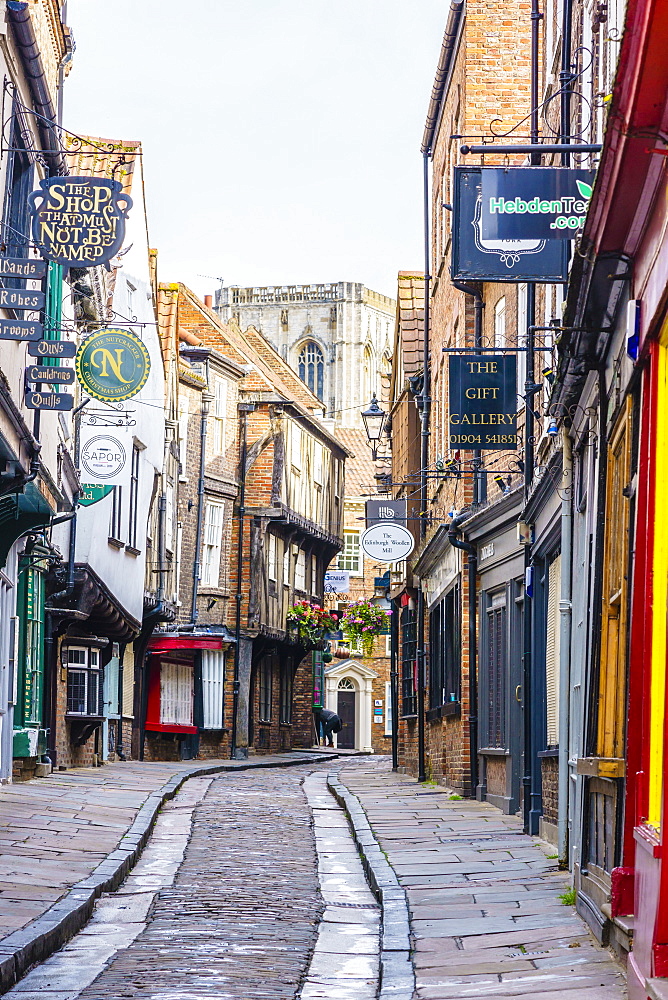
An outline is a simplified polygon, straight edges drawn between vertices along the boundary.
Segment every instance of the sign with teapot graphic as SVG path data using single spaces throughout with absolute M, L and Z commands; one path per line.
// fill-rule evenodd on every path
M 90 267 L 107 263 L 120 252 L 125 236 L 125 223 L 133 199 L 123 192 L 121 182 L 112 179 L 80 176 L 70 177 L 57 176 L 40 179 L 40 188 L 28 195 L 28 205 L 31 216 L 33 238 L 44 258 L 69 267 Z

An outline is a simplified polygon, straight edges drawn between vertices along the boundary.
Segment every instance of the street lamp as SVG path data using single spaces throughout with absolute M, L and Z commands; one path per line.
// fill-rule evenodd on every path
M 375 392 L 368 408 L 361 413 L 367 437 L 372 449 L 372 455 L 374 462 L 377 458 L 378 443 L 382 434 L 387 416 L 387 414 L 379 405 L 377 399 Z

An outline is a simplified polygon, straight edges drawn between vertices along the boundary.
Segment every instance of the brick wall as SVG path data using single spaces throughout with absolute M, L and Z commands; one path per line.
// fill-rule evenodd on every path
M 541 758 L 542 790 L 543 816 L 546 821 L 552 824 L 557 824 L 558 820 L 558 756 Z

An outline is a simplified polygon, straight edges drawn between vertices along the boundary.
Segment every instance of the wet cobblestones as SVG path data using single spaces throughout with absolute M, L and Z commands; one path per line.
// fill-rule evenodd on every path
M 161 890 L 154 903 L 147 927 L 125 951 L 119 952 L 104 972 L 79 995 L 84 1000 L 278 1000 L 295 997 L 309 963 L 323 906 L 318 889 L 317 864 L 310 814 L 301 784 L 305 771 L 297 773 L 272 771 L 227 775 L 213 781 L 201 805 L 195 810 L 192 835 L 182 864 L 172 886 Z

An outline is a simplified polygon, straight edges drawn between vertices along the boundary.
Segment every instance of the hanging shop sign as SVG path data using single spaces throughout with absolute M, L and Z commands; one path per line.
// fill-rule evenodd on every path
M 0 277 L 12 277 L 26 279 L 42 279 L 46 274 L 48 265 L 46 261 L 38 259 L 22 258 L 14 258 L 0 257 Z
M 78 502 L 81 506 L 90 506 L 100 501 L 110 494 L 115 487 L 112 485 L 97 485 L 85 484 L 81 486 Z
M 482 214 L 481 167 L 457 167 L 454 171 L 451 277 L 455 280 L 476 280 L 500 282 L 522 282 L 531 281 L 547 283 L 564 282 L 567 276 L 567 264 L 566 245 L 559 240 L 538 238 L 505 240 L 488 237 L 482 233 Z
M 0 320 L 0 340 L 21 341 L 41 341 L 43 334 L 43 328 L 40 323 L 27 321 L 4 320 Z
M 349 571 L 339 570 L 330 570 L 325 573 L 324 580 L 324 593 L 339 593 L 344 594 L 349 593 L 350 587 Z
M 74 400 L 73 395 L 66 393 L 48 391 L 40 392 L 27 392 L 25 396 L 25 401 L 27 408 L 37 410 L 51 410 L 68 411 L 73 408 Z
M 389 521 L 393 521 L 406 522 L 407 516 L 407 500 L 366 500 L 366 523 L 367 527 L 380 522 Z
M 150 358 L 146 346 L 134 333 L 118 329 L 104 329 L 89 336 L 81 345 L 76 356 L 76 371 L 78 380 L 90 395 L 103 402 L 123 401 L 131 398 L 141 391 L 147 380 L 150 370 Z
M 46 357 L 51 358 L 72 358 L 76 355 L 77 349 L 76 343 L 68 341 L 44 340 L 31 337 L 24 339 L 37 340 L 37 342 L 28 344 L 28 353 L 31 357 L 40 358 Z M 24 326 L 38 327 L 41 338 L 42 334 L 42 327 L 38 324 L 20 324 Z
M 361 536 L 360 543 L 365 554 L 378 563 L 390 563 L 403 560 L 411 553 L 414 547 L 414 539 L 410 531 L 402 525 L 389 522 L 379 522 L 366 529 Z
M 556 167 L 513 167 L 501 168 L 482 168 L 481 192 L 482 200 L 482 234 L 485 240 L 572 240 L 584 224 L 594 181 L 594 171 Z
M 80 449 L 79 460 L 81 481 L 89 485 L 98 486 L 127 486 L 130 482 L 132 446 L 132 437 L 125 428 L 102 428 L 95 418 L 83 417 L 80 428 Z
M 33 239 L 45 258 L 67 266 L 90 267 L 109 262 L 121 249 L 125 236 L 125 221 L 132 204 L 131 196 L 123 193 L 121 182 L 111 179 L 80 176 L 70 177 L 57 177 L 41 179 L 40 190 L 33 191 L 27 199 L 31 215 Z
M 30 383 L 53 383 L 72 384 L 75 380 L 75 374 L 74 369 L 55 366 L 51 367 L 47 366 L 33 365 L 29 365 L 25 370 L 26 381 Z
M 0 289 L 0 308 L 10 308 L 16 310 L 27 310 L 36 311 L 42 309 L 45 304 L 45 293 L 40 291 L 34 291 L 22 289 Z
M 449 407 L 448 424 L 449 444 L 452 449 L 514 450 L 517 445 L 517 373 L 516 355 L 451 355 L 449 361 Z

